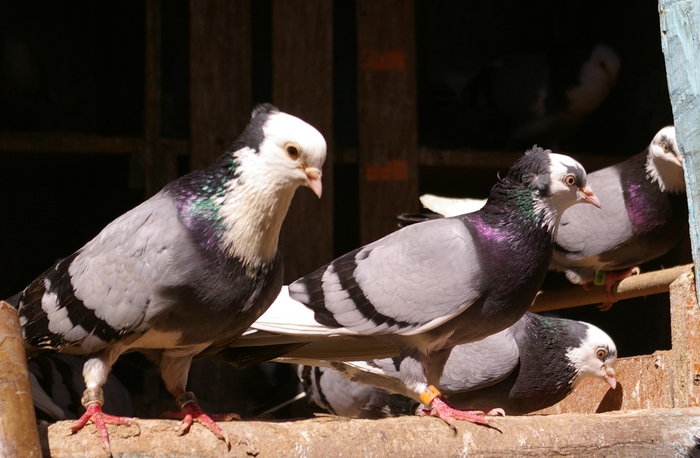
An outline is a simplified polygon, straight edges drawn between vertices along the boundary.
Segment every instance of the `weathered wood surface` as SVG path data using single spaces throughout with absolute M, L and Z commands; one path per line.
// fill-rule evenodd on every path
M 0 300 L 0 361 L 2 365 L 0 372 L 0 457 L 36 457 L 41 456 L 41 450 L 32 401 L 28 377 L 28 372 L 25 353 L 21 336 L 17 312 L 10 304 Z
M 700 408 L 670 410 L 662 409 L 591 414 L 535 415 L 492 419 L 492 428 L 456 421 L 456 432 L 437 418 L 406 417 L 377 420 L 350 420 L 330 417 L 284 422 L 247 421 L 222 423 L 222 429 L 234 439 L 231 451 L 227 453 L 223 442 L 215 438 L 211 433 L 196 423 L 188 434 L 179 437 L 175 432 L 176 422 L 168 420 L 139 420 L 140 435 L 134 427 L 109 427 L 113 456 L 146 457 L 165 456 L 172 457 L 264 457 L 395 456 L 443 456 L 495 457 L 500 456 L 534 457 L 547 456 L 596 457 L 663 457 L 684 456 L 700 432 Z M 67 433 L 70 423 L 60 421 L 40 432 L 53 458 L 89 456 L 105 456 L 92 424 L 72 436 Z
M 333 167 L 334 163 L 333 150 L 333 3 L 326 0 L 273 0 L 272 5 L 272 102 L 282 110 L 301 118 L 315 127 L 324 135 L 328 147 L 326 160 L 323 169 L 323 194 L 320 200 L 307 189 L 299 189 L 293 200 L 282 229 L 279 244 L 285 267 L 285 282 L 288 283 L 333 260 Z
M 252 64 L 251 9 L 250 0 L 190 0 L 190 123 L 191 169 L 199 169 L 210 164 L 224 152 L 242 131 L 249 119 L 252 108 Z
M 700 25 L 700 2 L 693 0 L 659 0 L 659 7 L 661 39 L 662 48 L 665 58 L 667 80 L 679 146 L 683 158 L 689 208 L 690 231 L 693 260 L 696 265 L 700 262 L 700 39 L 699 35 Z
M 627 277 L 613 287 L 614 297 L 619 300 L 668 292 L 670 284 L 684 274 L 691 272 L 694 264 L 689 264 Z M 544 312 L 586 305 L 603 303 L 607 298 L 604 286 L 591 287 L 588 291 L 578 285 L 549 290 L 543 290 L 538 293 L 530 308 L 530 312 Z
M 396 215 L 405 212 L 414 212 L 418 210 L 417 131 L 414 11 L 414 2 L 405 0 L 358 0 L 356 6 L 358 49 L 358 160 L 360 179 L 360 243 L 365 244 L 396 230 Z

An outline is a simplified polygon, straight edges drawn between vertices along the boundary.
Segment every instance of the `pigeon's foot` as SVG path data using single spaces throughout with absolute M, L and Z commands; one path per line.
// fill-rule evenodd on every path
M 176 398 L 180 411 L 175 411 L 165 412 L 163 415 L 167 418 L 182 420 L 178 428 L 180 435 L 187 433 L 195 420 L 207 428 L 219 439 L 223 440 L 229 450 L 231 449 L 230 439 L 218 425 L 215 421 L 223 421 L 240 420 L 240 416 L 236 414 L 227 414 L 211 415 L 206 413 L 199 407 L 195 395 L 191 392 L 186 392 Z
M 486 417 L 496 415 L 506 415 L 502 409 L 493 409 L 486 413 L 482 411 L 472 410 L 459 410 L 447 404 L 442 398 L 440 393 L 434 386 L 430 385 L 426 391 L 420 397 L 423 404 L 430 407 L 422 410 L 418 414 L 428 416 L 435 416 L 440 418 L 451 426 L 454 420 L 468 421 L 474 423 L 488 425 L 489 423 Z
M 614 286 L 620 281 L 632 275 L 637 275 L 641 273 L 639 267 L 634 267 L 632 268 L 614 271 L 600 271 L 596 276 L 595 284 L 605 286 L 607 301 L 598 305 L 598 309 L 602 311 L 608 311 L 616 301 L 613 292 Z M 605 278 L 599 279 L 600 274 Z
M 110 451 L 110 447 L 109 434 L 106 425 L 110 424 L 131 426 L 135 423 L 132 418 L 115 416 L 103 413 L 101 407 L 104 402 L 103 392 L 101 388 L 95 388 L 91 389 L 86 389 L 83 394 L 81 401 L 86 411 L 71 427 L 71 432 L 75 433 L 84 427 L 88 422 L 92 421 L 96 427 L 103 444 L 104 450 Z

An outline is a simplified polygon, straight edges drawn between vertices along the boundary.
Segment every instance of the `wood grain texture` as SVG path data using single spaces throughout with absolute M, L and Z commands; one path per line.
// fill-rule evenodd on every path
M 0 456 L 7 457 L 41 457 L 41 450 L 32 401 L 28 377 L 28 372 L 26 360 L 17 312 L 10 304 L 0 300 L 0 361 L 2 361 L 2 371 L 0 371 Z
M 272 4 L 272 102 L 282 110 L 299 117 L 314 126 L 324 135 L 328 147 L 327 156 L 323 170 L 323 194 L 320 201 L 314 194 L 303 188 L 297 191 L 284 223 L 280 237 L 280 248 L 285 268 L 285 283 L 290 282 L 312 271 L 333 259 L 333 113 L 332 73 L 333 69 L 333 3 L 326 0 L 274 0 Z
M 415 19 L 414 2 L 405 0 L 357 0 L 356 5 L 358 57 L 358 159 L 360 178 L 360 243 L 366 244 L 397 229 L 395 216 L 400 213 L 418 211 L 418 173 L 415 38 Z
M 250 0 L 190 0 L 190 125 L 191 169 L 200 169 L 210 164 L 224 152 L 243 130 L 249 120 L 252 107 L 252 66 L 251 7 Z
M 700 79 L 700 3 L 693 0 L 659 0 L 660 27 L 662 47 L 665 58 L 667 79 L 679 147 L 683 158 L 688 200 L 691 243 L 693 261 L 697 266 L 700 260 Z
M 232 448 L 228 453 L 223 443 L 196 422 L 189 433 L 178 436 L 175 430 L 177 422 L 172 420 L 139 420 L 140 434 L 132 427 L 109 427 L 114 456 L 145 457 L 159 456 L 180 457 L 331 457 L 341 456 L 418 457 L 426 456 L 447 457 L 467 456 L 471 458 L 512 456 L 523 457 L 660 457 L 683 456 L 694 446 L 694 437 L 700 428 L 700 408 L 682 409 L 656 409 L 595 414 L 534 415 L 492 419 L 493 428 L 457 421 L 453 430 L 438 418 L 405 417 L 370 420 L 329 417 L 287 422 L 248 421 L 219 423 L 225 433 L 231 437 Z M 60 421 L 41 431 L 53 458 L 103 456 L 99 439 L 92 424 L 72 436 L 65 434 L 71 423 Z

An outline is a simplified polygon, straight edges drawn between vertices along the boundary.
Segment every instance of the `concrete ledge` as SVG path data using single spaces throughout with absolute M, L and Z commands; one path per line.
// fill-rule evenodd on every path
M 197 423 L 187 435 L 179 436 L 175 433 L 176 420 L 139 420 L 140 435 L 136 427 L 110 426 L 113 456 L 145 457 L 166 456 L 174 458 L 189 457 L 256 456 L 260 457 L 397 456 L 458 456 L 481 457 L 504 456 L 533 457 L 547 456 L 596 457 L 684 456 L 700 435 L 700 408 L 657 409 L 588 414 L 533 415 L 518 417 L 495 418 L 492 423 L 496 429 L 462 422 L 456 422 L 456 432 L 438 418 L 405 417 L 376 420 L 351 420 L 331 417 L 285 422 L 248 421 L 220 423 L 232 439 L 232 450 L 226 454 L 225 444 Z M 105 456 L 93 424 L 73 435 L 69 435 L 70 422 L 59 422 L 41 430 L 42 442 L 50 447 L 50 457 Z

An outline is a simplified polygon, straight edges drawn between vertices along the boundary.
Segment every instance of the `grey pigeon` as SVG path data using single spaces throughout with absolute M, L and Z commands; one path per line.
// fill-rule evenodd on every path
M 283 281 L 283 266 L 278 250 L 279 232 L 297 186 L 307 186 L 321 197 L 321 169 L 327 152 L 324 137 L 307 123 L 266 103 L 254 109 L 248 126 L 228 150 L 211 167 L 185 175 L 165 186 L 159 193 L 111 222 L 94 238 L 76 252 L 56 264 L 26 287 L 19 300 L 20 324 L 30 355 L 46 350 L 90 356 L 82 369 L 87 388 L 82 399 L 87 411 L 71 428 L 75 432 L 91 420 L 97 425 L 105 448 L 109 450 L 109 437 L 104 423 L 131 424 L 131 419 L 106 415 L 102 411 L 102 388 L 115 361 L 124 352 L 139 351 L 156 361 L 167 390 L 176 398 L 180 410 L 172 415 L 183 419 L 181 430 L 185 432 L 196 419 L 229 444 L 220 427 L 200 409 L 193 394 L 185 390 L 192 357 L 233 341 L 268 308 L 279 292 Z
M 433 414 L 449 422 L 452 418 L 485 423 L 484 415 L 454 409 L 445 403 L 436 387 L 445 362 L 453 346 L 478 340 L 511 326 L 527 311 L 546 274 L 561 213 L 575 203 L 586 202 L 598 206 L 599 202 L 587 184 L 585 169 L 572 158 L 535 147 L 523 155 L 493 188 L 485 206 L 477 212 L 453 218 L 445 218 L 408 226 L 344 255 L 284 288 L 272 306 L 234 346 L 262 345 L 262 351 L 275 345 L 308 343 L 295 350 L 310 360 L 365 360 L 395 355 L 402 356 L 400 381 L 415 399 L 428 406 Z M 242 351 L 231 347 L 223 357 L 234 363 Z
M 686 232 L 688 221 L 688 212 L 681 155 L 677 145 L 674 126 L 666 126 L 659 131 L 645 150 L 620 163 L 589 174 L 589 182 L 600 198 L 602 210 L 590 213 L 583 208 L 572 207 L 562 216 L 552 260 L 551 269 L 564 272 L 571 283 L 585 285 L 600 284 L 605 285 L 608 293 L 608 301 L 602 308 L 609 308 L 613 301 L 612 286 L 621 279 L 631 274 L 638 265 L 661 256 L 671 250 Z
M 513 326 L 479 341 L 454 347 L 444 367 L 439 388 L 452 406 L 462 409 L 489 409 L 496 404 L 509 415 L 522 415 L 552 406 L 566 397 L 580 381 L 588 377 L 601 378 L 615 390 L 614 366 L 617 358 L 616 347 L 610 336 L 595 326 L 580 321 L 542 316 L 528 312 Z M 407 398 L 390 394 L 372 385 L 363 385 L 345 377 L 341 371 L 326 367 L 306 367 L 301 371 L 304 375 L 304 386 L 308 396 L 317 405 L 337 415 L 364 418 L 391 416 L 414 413 L 418 405 L 414 404 L 412 409 Z M 374 361 L 367 363 L 391 377 L 398 377 L 401 359 L 395 358 Z M 349 373 L 357 378 L 356 370 Z M 345 364 L 338 364 L 337 368 L 344 368 Z
M 604 311 L 613 304 L 612 285 L 633 272 L 638 265 L 664 255 L 677 245 L 687 228 L 688 214 L 681 154 L 677 145 L 674 126 L 666 126 L 657 132 L 646 149 L 622 162 L 590 173 L 587 179 L 600 199 L 603 208 L 590 211 L 588 206 L 575 206 L 565 212 L 561 219 L 550 269 L 564 272 L 571 283 L 589 286 L 595 282 L 606 286 L 609 300 L 601 307 Z M 420 201 L 429 210 L 445 217 L 473 211 L 486 201 L 469 198 L 463 199 L 424 195 Z M 404 224 L 437 217 L 433 214 L 400 216 L 399 220 Z

